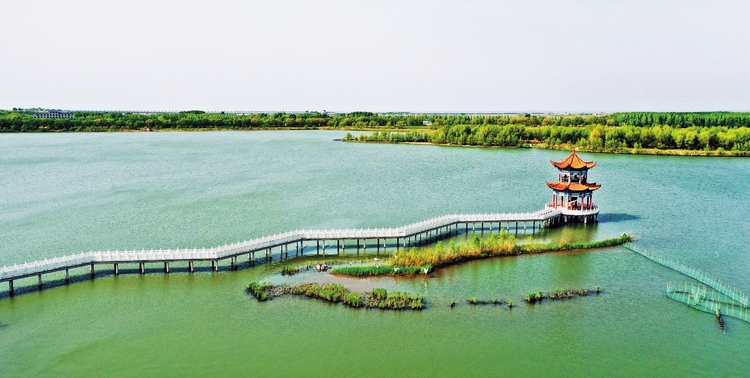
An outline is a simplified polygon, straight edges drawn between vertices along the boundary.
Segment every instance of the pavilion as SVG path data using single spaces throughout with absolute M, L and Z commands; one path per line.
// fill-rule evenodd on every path
M 559 170 L 557 182 L 546 182 L 547 186 L 553 190 L 552 202 L 547 204 L 546 208 L 561 209 L 563 222 L 576 221 L 586 223 L 598 220 L 599 209 L 593 202 L 593 192 L 602 186 L 588 181 L 588 171 L 597 164 L 593 161 L 583 161 L 574 150 L 568 157 L 560 161 L 551 161 L 551 164 Z

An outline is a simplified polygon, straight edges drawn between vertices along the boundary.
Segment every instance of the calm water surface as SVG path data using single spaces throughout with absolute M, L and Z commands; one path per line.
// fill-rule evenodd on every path
M 688 279 L 619 247 L 594 251 L 491 259 L 443 269 L 431 278 L 404 279 L 344 280 L 344 284 L 359 291 L 378 287 L 424 293 L 428 309 L 418 313 L 355 310 L 301 298 L 283 298 L 260 304 L 243 291 L 247 281 L 262 279 L 284 282 L 331 279 L 325 275 L 308 274 L 285 279 L 276 274 L 278 264 L 215 274 L 205 269 L 198 273 L 100 275 L 96 280 L 36 291 L 34 278 L 19 283 L 25 293 L 9 299 L 4 283 L 0 291 L 0 376 L 204 376 L 208 374 L 274 376 L 391 375 L 430 376 L 743 376 L 750 365 L 750 324 L 728 319 L 728 333 L 722 336 L 713 317 L 665 298 L 665 283 Z M 294 229 L 396 226 L 450 213 L 536 211 L 551 197 L 544 181 L 557 177 L 548 160 L 565 158 L 567 152 L 334 143 L 344 132 L 277 132 L 155 133 L 0 135 L 0 266 L 78 252 L 101 249 L 206 247 Z M 537 236 L 538 240 L 589 240 L 632 233 L 642 248 L 684 261 L 748 292 L 750 288 L 750 195 L 750 159 L 657 157 L 582 154 L 598 162 L 590 177 L 604 186 L 594 196 L 602 211 L 600 224 L 561 228 Z M 527 292 L 597 286 L 604 288 L 603 295 L 532 306 L 519 303 Z M 519 307 L 469 306 L 464 303 L 469 296 L 516 301 Z M 454 297 L 460 305 L 452 309 L 447 306 Z

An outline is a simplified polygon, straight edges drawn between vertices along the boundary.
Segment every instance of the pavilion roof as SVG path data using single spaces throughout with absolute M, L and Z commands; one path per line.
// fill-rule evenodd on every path
M 594 183 L 579 183 L 575 182 L 571 183 L 565 182 L 546 182 L 547 186 L 556 191 L 565 191 L 580 192 L 593 191 L 598 189 L 602 186 Z
M 582 160 L 576 153 L 574 149 L 573 152 L 566 158 L 560 161 L 550 161 L 552 165 L 560 169 L 589 169 L 595 166 L 596 162 L 592 161 L 588 162 Z

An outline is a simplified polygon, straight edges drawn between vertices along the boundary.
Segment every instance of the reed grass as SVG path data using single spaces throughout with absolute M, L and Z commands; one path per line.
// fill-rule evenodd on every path
M 479 259 L 494 256 L 512 255 L 517 241 L 515 237 L 504 231 L 495 233 L 484 239 L 475 234 L 469 243 L 457 244 L 453 240 L 445 246 L 442 242 L 438 242 L 435 247 L 418 249 L 412 248 L 400 253 L 392 259 L 392 264 L 407 267 L 431 266 L 437 268 L 466 261 Z
M 428 273 L 432 271 L 432 266 L 417 266 L 411 267 L 388 265 L 382 266 L 350 266 L 334 268 L 331 273 L 338 275 L 351 276 L 372 276 L 395 275 L 415 275 L 424 273 L 425 271 Z
M 491 257 L 516 255 L 580 249 L 588 249 L 608 247 L 623 244 L 632 240 L 632 236 L 625 234 L 619 237 L 589 242 L 566 242 L 543 244 L 518 244 L 515 236 L 511 235 L 506 231 L 501 231 L 483 239 L 475 234 L 469 243 L 457 244 L 452 240 L 447 246 L 441 242 L 430 248 L 412 248 L 401 252 L 392 258 L 387 265 L 378 266 L 341 267 L 333 269 L 332 274 L 348 276 L 414 275 L 432 272 L 434 269 L 463 262 Z
M 422 295 L 403 292 L 387 292 L 387 289 L 378 288 L 367 294 L 365 300 L 365 306 L 369 308 L 375 308 L 399 310 L 409 309 L 414 310 L 422 310 L 424 306 Z
M 320 284 L 316 283 L 307 283 L 291 286 L 274 286 L 268 283 L 251 282 L 246 288 L 260 301 L 264 301 L 274 296 L 289 295 L 301 295 L 334 303 L 342 303 L 347 306 L 357 308 L 361 307 L 400 310 L 408 309 L 415 310 L 423 310 L 424 302 L 422 295 L 403 292 L 389 292 L 385 289 L 381 288 L 374 289 L 370 292 L 362 293 L 354 292 L 337 283 Z
M 347 289 L 342 285 L 334 283 L 321 284 L 309 283 L 292 286 L 290 294 L 297 295 L 303 295 L 324 300 L 335 303 L 340 301 L 344 301 L 344 303 L 353 307 L 358 307 L 362 304 L 354 301 L 351 295 L 353 293 Z
M 517 245 L 515 249 L 517 254 L 532 253 L 539 253 L 555 251 L 559 251 L 579 249 L 586 249 L 601 248 L 619 245 L 632 241 L 632 235 L 624 234 L 617 238 L 611 238 L 598 241 L 584 242 L 577 242 L 573 243 L 569 242 L 565 243 L 535 244 L 527 244 Z
M 582 289 L 557 289 L 554 291 L 547 294 L 540 291 L 538 292 L 527 294 L 525 298 L 526 302 L 532 304 L 540 302 L 544 299 L 556 300 L 563 299 L 571 298 L 575 296 L 588 296 L 589 292 L 589 289 L 584 288 Z M 597 294 L 600 288 L 597 285 Z
M 251 292 L 255 296 L 258 301 L 266 301 L 269 296 L 269 290 L 274 286 L 268 282 L 258 283 L 260 282 L 252 282 L 247 285 L 247 290 Z

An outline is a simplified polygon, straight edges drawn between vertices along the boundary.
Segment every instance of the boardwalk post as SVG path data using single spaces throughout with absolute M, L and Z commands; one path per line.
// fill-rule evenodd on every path
M 194 271 L 194 263 L 191 259 L 189 262 L 188 260 L 188 268 L 190 273 L 193 273 Z
M 376 239 L 377 250 L 376 251 L 376 256 L 380 255 L 379 254 L 380 247 L 379 240 L 380 239 Z
M 42 287 L 42 276 L 40 273 L 38 276 L 38 287 L 41 291 Z
M 214 271 L 214 272 L 218 272 L 218 260 L 212 260 L 212 267 Z
M 340 255 L 340 240 L 337 240 L 337 255 Z
M 8 282 L 9 286 L 9 296 L 14 296 L 14 291 L 13 280 L 9 280 Z
M 139 264 L 140 274 L 144 274 L 145 272 L 145 264 L 144 262 L 140 262 Z
M 320 240 L 316 240 L 316 255 L 320 255 Z
M 164 264 L 164 271 L 165 273 L 169 273 L 170 272 L 169 263 L 170 262 L 165 261 Z
M 94 278 L 95 276 L 94 263 L 91 263 L 90 266 L 90 270 L 91 278 Z
M 357 245 L 356 250 L 357 256 L 359 256 L 360 242 L 359 238 L 358 240 L 357 238 Z
M 114 263 L 113 266 L 114 275 L 119 275 L 119 265 L 118 263 Z M 67 270 L 66 273 L 67 275 Z
M 69 269 L 65 269 L 65 282 L 66 284 L 69 283 Z

